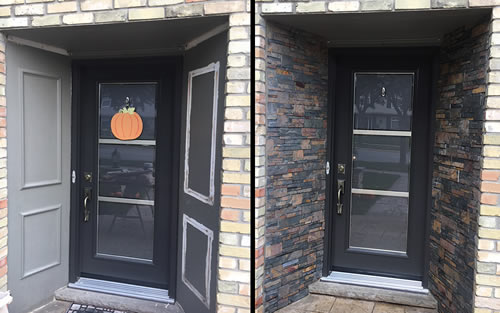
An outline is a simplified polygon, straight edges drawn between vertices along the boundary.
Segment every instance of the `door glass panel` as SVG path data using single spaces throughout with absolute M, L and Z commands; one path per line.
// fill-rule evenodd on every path
M 389 73 L 355 73 L 355 80 L 354 105 L 354 129 L 406 131 L 411 130 L 413 88 L 414 73 L 393 74 Z
M 98 192 L 97 255 L 116 258 L 138 259 L 142 261 L 153 261 L 154 231 L 155 189 L 156 123 L 156 83 L 107 83 L 100 85 L 100 119 L 98 165 Z M 125 107 L 127 98 L 131 99 L 129 105 L 135 108 L 143 123 L 143 129 L 141 134 L 136 140 L 119 140 L 111 133 L 111 119 L 121 108 Z
M 97 247 L 98 255 L 106 255 L 116 257 L 120 257 L 133 258 L 145 260 L 152 260 L 153 256 L 154 215 L 154 207 L 149 205 L 126 203 L 118 203 L 99 201 L 98 230 L 98 240 Z
M 353 126 L 352 155 L 350 228 L 349 247 L 373 250 L 385 250 L 400 253 L 407 253 L 407 242 L 410 180 L 411 130 L 414 73 L 355 73 L 354 77 Z
M 155 153 L 155 146 L 143 146 L 112 144 L 99 144 L 99 196 L 135 199 L 154 200 L 155 179 L 154 175 Z
M 398 197 L 358 194 L 352 194 L 352 203 L 350 245 L 351 248 L 363 248 L 401 252 L 406 252 L 407 244 L 408 208 L 408 198 L 404 197 Z
M 100 85 L 100 138 L 107 139 L 116 139 L 111 130 L 111 119 L 119 110 L 125 106 L 125 98 L 129 96 L 131 107 L 132 105 L 141 118 L 143 123 L 143 128 L 141 136 L 136 139 L 141 140 L 150 140 L 155 139 L 156 105 L 156 83 L 104 83 Z
M 355 135 L 353 146 L 353 167 L 352 188 L 383 190 L 400 191 L 409 191 L 409 185 L 410 147 L 410 137 L 396 136 L 381 136 Z

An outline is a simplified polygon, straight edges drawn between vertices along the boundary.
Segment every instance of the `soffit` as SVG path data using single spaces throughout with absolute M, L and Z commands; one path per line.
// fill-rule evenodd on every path
M 215 16 L 213 17 L 205 17 L 142 22 L 134 22 L 111 24 L 77 26 L 7 30 L 2 32 L 8 36 L 14 36 L 67 50 L 75 58 L 95 57 L 108 57 L 143 55 L 157 55 L 180 54 L 184 49 L 186 44 L 194 39 L 227 22 L 227 16 Z
M 390 12 L 345 13 L 341 14 L 305 14 L 283 15 L 266 15 L 265 20 L 289 26 L 319 35 L 327 40 L 329 46 L 378 46 L 391 45 L 399 46 L 424 45 L 439 45 L 444 35 L 462 26 L 471 26 L 490 18 L 492 9 L 456 9 L 454 10 L 437 10 Z

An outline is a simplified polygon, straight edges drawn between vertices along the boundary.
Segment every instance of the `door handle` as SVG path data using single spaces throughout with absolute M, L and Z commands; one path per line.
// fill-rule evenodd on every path
M 337 214 L 340 215 L 342 214 L 343 210 L 343 195 L 345 192 L 345 180 L 343 179 L 338 179 L 337 182 Z
M 92 196 L 92 190 L 90 187 L 86 187 L 85 189 L 84 187 L 84 199 L 83 203 L 84 209 L 84 222 L 88 222 L 90 217 L 90 210 L 88 207 L 88 201 L 91 200 Z

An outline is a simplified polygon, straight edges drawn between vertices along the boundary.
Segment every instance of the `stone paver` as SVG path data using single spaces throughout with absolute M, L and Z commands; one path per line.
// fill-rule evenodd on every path
M 337 298 L 330 312 L 331 313 L 372 313 L 375 305 L 375 303 L 370 301 L 356 300 L 358 299 Z
M 298 301 L 294 305 L 294 309 L 298 311 L 307 312 L 329 312 L 334 304 L 336 298 L 331 296 L 315 295 L 310 295 Z
M 403 306 L 391 304 L 383 303 L 377 303 L 374 308 L 373 313 L 405 313 L 405 309 Z
M 284 308 L 280 309 L 277 313 L 301 313 L 305 312 L 322 313 L 437 313 L 437 311 L 430 309 L 400 305 L 369 301 L 321 295 L 310 295 Z

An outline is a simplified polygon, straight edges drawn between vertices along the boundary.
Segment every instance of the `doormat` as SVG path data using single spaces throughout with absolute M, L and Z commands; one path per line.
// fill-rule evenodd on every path
M 73 303 L 67 312 L 68 313 L 127 313 L 127 312 L 110 309 L 92 306 L 93 305 L 86 305 Z

